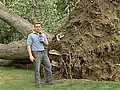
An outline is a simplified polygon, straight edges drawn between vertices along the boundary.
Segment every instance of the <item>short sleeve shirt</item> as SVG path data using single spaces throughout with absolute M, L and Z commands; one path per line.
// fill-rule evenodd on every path
M 48 39 L 46 34 L 42 32 L 43 33 L 38 34 L 40 33 L 36 33 L 35 31 L 33 32 L 32 33 L 28 35 L 27 41 L 27 45 L 31 46 L 32 47 L 32 51 L 41 51 L 45 50 L 44 44 L 41 42 L 40 43 L 40 38 L 44 38 L 44 40 L 48 42 Z

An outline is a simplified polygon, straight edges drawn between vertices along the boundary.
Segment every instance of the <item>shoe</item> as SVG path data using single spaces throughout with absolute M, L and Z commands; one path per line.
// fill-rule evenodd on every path
M 46 82 L 46 85 L 52 85 L 54 83 L 52 82 Z
M 41 88 L 41 84 L 36 84 L 35 87 L 39 88 L 40 86 Z
M 38 87 L 42 87 L 39 85 L 35 85 L 35 87 L 40 88 Z

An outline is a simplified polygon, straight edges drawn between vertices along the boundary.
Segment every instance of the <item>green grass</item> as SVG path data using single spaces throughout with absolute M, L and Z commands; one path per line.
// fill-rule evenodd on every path
M 34 85 L 34 72 L 32 70 L 22 69 L 11 68 L 5 67 L 0 67 L 0 90 L 120 90 L 120 84 L 119 82 L 103 81 L 97 81 L 81 80 L 64 80 L 66 79 L 58 80 L 54 80 L 54 84 L 52 85 L 43 85 L 42 87 L 38 88 L 37 89 Z

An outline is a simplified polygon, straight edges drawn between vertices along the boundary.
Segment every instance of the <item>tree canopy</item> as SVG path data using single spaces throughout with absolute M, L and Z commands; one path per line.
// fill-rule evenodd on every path
M 10 10 L 19 15 L 23 18 L 27 20 L 32 23 L 34 22 L 34 18 L 36 18 L 37 21 L 41 22 L 44 29 L 45 30 L 51 33 L 55 33 L 59 28 L 63 26 L 65 22 L 68 18 L 70 10 L 69 10 L 71 7 L 71 11 L 74 6 L 73 5 L 73 1 L 76 2 L 79 0 L 71 1 L 73 0 L 63 0 L 65 1 L 57 0 L 2 0 L 2 3 Z M 0 21 L 0 29 L 1 27 L 0 34 L 1 32 L 0 37 L 0 43 L 10 43 L 11 41 L 15 41 L 20 40 L 24 37 L 22 35 L 14 30 L 14 28 L 9 25 L 1 20 Z

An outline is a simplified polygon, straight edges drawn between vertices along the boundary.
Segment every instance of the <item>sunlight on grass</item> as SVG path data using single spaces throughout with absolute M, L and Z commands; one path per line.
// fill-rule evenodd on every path
M 52 85 L 48 85 L 46 86 L 43 82 L 43 86 L 39 87 L 41 88 L 36 88 L 34 85 L 34 72 L 31 70 L 24 69 L 20 69 L 4 67 L 0 67 L 0 90 L 39 90 L 37 89 L 42 90 L 120 90 L 120 84 L 119 82 L 103 81 L 94 81 L 83 79 L 74 79 L 70 80 L 68 79 L 54 80 L 54 84 Z
M 10 79 L 12 77 L 10 77 L 4 73 L 0 73 L 0 85 L 4 84 L 5 82 L 6 81 Z

